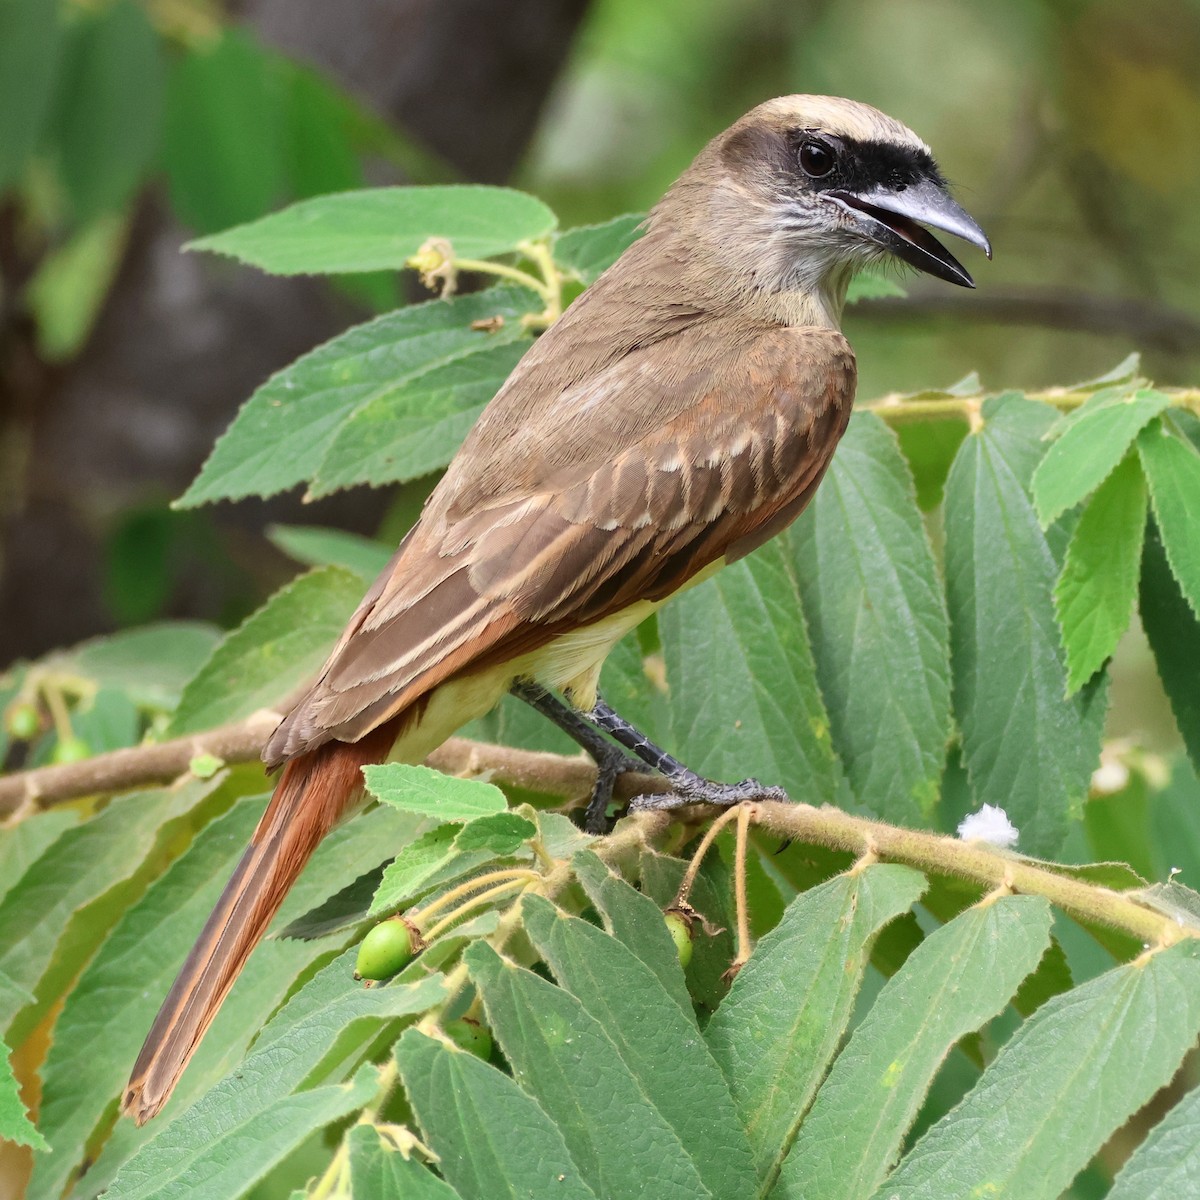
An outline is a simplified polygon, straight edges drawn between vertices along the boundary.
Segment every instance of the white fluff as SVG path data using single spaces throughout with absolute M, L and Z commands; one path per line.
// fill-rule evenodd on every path
M 1009 819 L 1002 808 L 985 803 L 978 812 L 967 816 L 958 826 L 958 837 L 965 841 L 981 841 L 1000 848 L 1011 849 L 1017 844 L 1019 832 Z

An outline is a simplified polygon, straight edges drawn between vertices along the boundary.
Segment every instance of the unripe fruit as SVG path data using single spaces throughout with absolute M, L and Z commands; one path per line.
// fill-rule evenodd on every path
M 367 933 L 360 944 L 356 962 L 355 978 L 377 981 L 389 978 L 401 970 L 424 946 L 418 931 L 401 916 L 395 916 L 378 924 Z
M 73 735 L 69 735 L 58 740 L 53 749 L 50 756 L 51 762 L 57 765 L 63 765 L 78 762 L 90 757 L 92 753 L 90 745 L 83 739 Z
M 493 1046 L 492 1038 L 488 1029 L 477 1020 L 466 1016 L 449 1022 L 444 1027 L 445 1034 L 458 1046 L 485 1061 L 490 1058 Z
M 686 969 L 692 958 L 694 941 L 693 922 L 689 915 L 676 907 L 665 911 L 663 915 L 665 923 L 674 943 L 681 966 Z
M 22 703 L 11 706 L 5 716 L 5 727 L 7 732 L 11 737 L 20 741 L 30 741 L 39 733 L 40 721 L 37 710 L 32 704 Z

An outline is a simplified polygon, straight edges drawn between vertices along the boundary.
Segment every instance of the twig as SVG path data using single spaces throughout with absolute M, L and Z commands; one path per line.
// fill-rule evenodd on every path
M 1200 348 L 1200 322 L 1195 315 L 1154 302 L 1128 297 L 1105 296 L 1064 289 L 1000 289 L 989 287 L 987 292 L 965 298 L 925 291 L 902 298 L 884 298 L 860 301 L 853 309 L 854 318 L 881 319 L 894 323 L 906 321 L 925 322 L 931 316 L 964 321 L 1025 325 L 1096 334 L 1126 336 L 1132 343 L 1174 354 L 1195 354 Z
M 980 843 L 898 827 L 848 814 L 830 806 L 757 802 L 756 823 L 773 834 L 804 843 L 822 845 L 938 873 L 962 877 L 986 889 L 1007 888 L 1018 894 L 1040 895 L 1077 919 L 1118 929 L 1150 945 L 1168 945 L 1188 937 L 1200 937 L 1200 930 L 1158 911 L 1125 894 L 1061 874 L 1052 869 Z
M 985 845 L 872 821 L 828 807 L 756 801 L 755 822 L 780 837 L 861 854 L 872 853 L 881 859 L 967 879 L 986 890 L 1006 885 L 1018 893 L 1041 895 L 1076 918 L 1117 928 L 1150 945 L 1168 944 L 1200 933 L 1128 895 L 1076 879 Z M 259 713 L 242 723 L 171 742 L 117 751 L 75 764 L 43 768 L 0 779 L 0 812 L 61 801 L 74 797 L 176 780 L 197 753 L 215 754 L 227 762 L 252 760 L 277 720 L 272 713 Z M 596 770 L 587 758 L 526 751 L 454 737 L 427 759 L 428 764 L 450 774 L 487 776 L 494 781 L 568 799 L 588 797 Z M 640 814 L 621 822 L 613 836 L 597 841 L 597 849 L 611 862 L 632 847 L 660 839 L 672 825 L 666 814 Z M 668 788 L 663 780 L 628 772 L 617 781 L 620 798 Z
M 195 735 L 113 751 L 75 763 L 37 768 L 0 777 L 0 817 L 21 810 L 49 807 L 82 796 L 111 793 L 172 782 L 186 774 L 193 759 L 206 754 L 230 764 L 257 761 L 264 743 L 279 721 L 278 714 L 263 710 L 242 721 Z M 429 765 L 448 774 L 487 775 L 499 783 L 568 798 L 587 799 L 595 779 L 594 765 L 584 756 L 570 757 L 523 750 L 452 737 L 427 759 Z M 666 783 L 629 772 L 619 778 L 615 795 L 621 800 L 642 792 L 667 790 Z
M 858 406 L 876 414 L 891 425 L 896 425 L 942 419 L 954 419 L 974 425 L 978 422 L 981 403 L 986 395 L 998 393 L 988 391 L 969 396 L 941 395 L 915 397 L 899 393 L 889 394 Z M 1069 411 L 1079 407 L 1095 394 L 1093 390 L 1081 391 L 1059 388 L 1022 393 L 1027 399 L 1048 404 L 1062 411 Z M 1171 397 L 1173 407 L 1186 408 L 1200 415 L 1200 389 L 1158 388 L 1157 390 Z

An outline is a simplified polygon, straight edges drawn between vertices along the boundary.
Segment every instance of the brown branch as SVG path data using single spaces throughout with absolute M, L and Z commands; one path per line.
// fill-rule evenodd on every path
M 884 298 L 862 301 L 853 308 L 853 316 L 890 322 L 921 322 L 930 317 L 946 317 L 961 321 L 1023 325 L 1125 337 L 1142 346 L 1174 354 L 1195 354 L 1200 352 L 1200 319 L 1189 313 L 1151 301 L 1128 297 L 1113 297 L 1062 289 L 990 289 L 984 294 L 961 297 L 938 292 L 917 291 L 905 298 Z
M 278 723 L 279 715 L 265 709 L 244 720 L 191 736 L 109 752 L 75 763 L 37 768 L 0 778 L 0 815 L 49 807 L 75 798 L 170 783 L 186 773 L 193 758 L 208 754 L 228 764 L 257 761 L 263 744 Z M 452 737 L 429 757 L 428 764 L 448 774 L 486 775 L 498 783 L 567 798 L 587 797 L 595 780 L 595 766 L 583 755 L 572 757 L 524 750 Z M 625 800 L 636 793 L 667 790 L 667 785 L 659 779 L 631 773 L 617 779 L 616 798 Z
M 1043 897 L 1077 918 L 1118 928 L 1153 947 L 1200 935 L 1200 930 L 1141 902 L 1136 896 L 1082 881 L 1042 865 L 979 843 L 890 825 L 846 813 L 831 806 L 762 802 L 751 805 L 751 819 L 771 833 L 807 844 L 821 845 L 967 879 L 986 890 L 1002 888 Z M 0 813 L 32 810 L 81 796 L 170 782 L 182 776 L 196 755 L 213 755 L 228 763 L 253 761 L 279 717 L 264 710 L 243 721 L 190 737 L 111 752 L 79 763 L 40 768 L 0 779 Z M 492 781 L 569 799 L 585 799 L 590 793 L 596 770 L 588 758 L 522 750 L 453 737 L 427 759 L 430 766 L 451 774 L 489 777 Z M 669 790 L 662 779 L 629 772 L 618 779 L 617 796 L 621 799 L 648 792 Z M 619 827 L 636 840 L 656 837 L 666 826 L 661 813 L 641 814 Z

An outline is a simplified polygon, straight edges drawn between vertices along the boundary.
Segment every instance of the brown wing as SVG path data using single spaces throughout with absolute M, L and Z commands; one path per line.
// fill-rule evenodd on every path
M 800 512 L 822 476 L 850 413 L 855 377 L 853 355 L 837 332 L 709 321 L 626 357 L 554 399 L 536 420 L 508 426 L 492 412 L 453 463 L 416 526 L 362 603 L 315 684 L 276 731 L 264 755 L 273 763 L 332 739 L 355 740 L 453 675 L 532 651 L 572 629 L 597 621 L 639 600 L 662 600 L 716 559 L 740 557 L 777 532 Z

